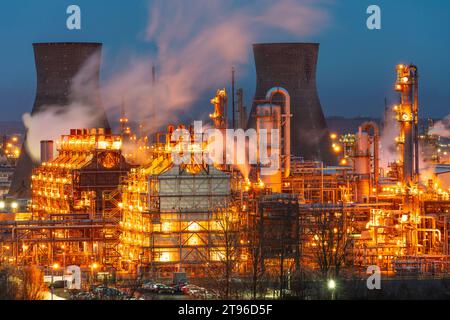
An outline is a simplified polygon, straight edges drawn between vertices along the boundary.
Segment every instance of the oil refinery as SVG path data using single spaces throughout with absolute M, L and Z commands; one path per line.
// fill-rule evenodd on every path
M 234 70 L 232 93 L 220 88 L 211 100 L 210 128 L 224 134 L 229 130 L 246 133 L 254 129 L 258 138 L 256 147 L 241 150 L 235 144 L 238 138 L 224 139 L 222 159 L 207 161 L 203 155 L 210 152 L 212 142 L 194 129 L 194 123 L 178 124 L 166 123 L 163 130 L 149 135 L 131 130 L 126 112 L 132 105 L 122 107 L 117 133 L 111 129 L 99 96 L 89 104 L 103 115 L 94 127 L 86 128 L 67 128 L 56 141 L 40 141 L 41 160 L 34 163 L 25 147 L 5 151 L 20 156 L 9 193 L 0 199 L 0 261 L 19 267 L 33 264 L 47 271 L 54 266 L 78 266 L 84 279 L 94 272 L 119 279 L 139 276 L 162 281 L 182 275 L 193 282 L 205 283 L 210 279 L 239 278 L 254 291 L 264 280 L 267 286 L 278 287 L 281 294 L 292 287 L 295 280 L 314 273 L 326 279 L 366 274 L 367 267 L 377 266 L 382 275 L 400 279 L 404 277 L 446 277 L 450 272 L 449 234 L 450 220 L 450 159 L 447 153 L 450 145 L 444 138 L 430 133 L 428 128 L 420 128 L 420 66 L 401 64 L 393 67 L 392 88 L 398 95 L 398 104 L 387 109 L 385 123 L 369 122 L 361 123 L 357 132 L 333 133 L 329 131 L 322 111 L 316 86 L 316 72 L 319 45 L 311 43 L 267 43 L 253 45 L 257 77 L 256 91 L 249 116 L 244 106 L 242 88 L 234 92 Z M 81 43 L 43 43 L 34 45 L 38 79 L 34 113 L 43 105 L 68 103 L 68 82 L 93 52 L 101 49 L 101 44 Z M 380 143 L 389 117 L 398 129 L 398 134 L 389 141 L 394 147 L 394 159 L 384 159 L 386 147 Z M 266 146 L 276 169 L 264 174 L 269 164 L 262 161 L 260 132 L 274 132 Z M 244 153 L 244 163 L 221 161 L 236 150 Z M 91 90 L 98 91 L 99 60 Z M 252 152 L 256 153 L 256 163 L 248 162 Z M 189 161 L 175 161 L 175 155 Z

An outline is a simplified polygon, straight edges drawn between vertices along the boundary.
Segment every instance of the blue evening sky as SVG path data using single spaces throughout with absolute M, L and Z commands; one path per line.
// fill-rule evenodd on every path
M 382 114 L 385 96 L 391 103 L 395 102 L 396 96 L 392 91 L 396 64 L 413 62 L 418 65 L 421 77 L 421 117 L 442 117 L 450 113 L 450 1 L 446 0 L 330 0 L 323 6 L 332 20 L 316 35 L 300 38 L 277 36 L 276 41 L 320 42 L 318 73 L 318 85 L 321 102 L 326 115 L 356 116 L 361 115 L 378 116 Z M 103 77 L 107 76 L 123 60 L 130 56 L 150 54 L 156 49 L 143 39 L 149 16 L 149 1 L 141 0 L 4 0 L 0 6 L 0 120 L 20 120 L 22 113 L 31 111 L 35 90 L 35 75 L 32 46 L 32 42 L 67 41 L 95 41 L 104 43 Z M 66 7 L 71 4 L 78 4 L 82 10 L 82 31 L 70 31 L 66 29 Z M 382 31 L 369 31 L 366 27 L 366 8 L 371 4 L 378 4 L 382 10 Z M 249 101 L 254 92 L 254 69 L 250 60 L 247 74 L 239 74 L 238 85 L 243 87 Z M 267 34 L 264 39 L 270 41 L 272 35 Z M 251 42 L 247 46 L 251 51 Z

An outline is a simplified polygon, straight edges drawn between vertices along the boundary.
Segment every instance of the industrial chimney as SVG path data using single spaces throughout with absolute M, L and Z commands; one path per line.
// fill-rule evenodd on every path
M 286 102 L 282 95 L 277 94 L 272 97 L 272 101 L 267 101 L 266 95 L 272 88 L 277 87 L 286 90 L 290 97 L 290 111 L 291 115 L 290 128 L 291 155 L 310 160 L 322 161 L 326 164 L 332 165 L 336 163 L 336 159 L 331 150 L 331 145 L 328 128 L 326 123 L 319 99 L 316 86 L 316 69 L 318 56 L 319 44 L 309 43 L 270 43 L 266 44 L 254 44 L 253 49 L 256 67 L 256 89 L 251 113 L 247 127 L 256 128 L 255 121 L 256 109 L 259 104 L 272 103 L 278 105 L 282 105 Z
M 54 142 L 51 140 L 44 140 L 40 142 L 40 149 L 41 163 L 46 163 L 52 161 L 54 156 L 53 154 L 53 150 Z
M 78 103 L 92 107 L 92 114 L 86 117 L 96 117 L 92 127 L 110 128 L 105 112 L 102 108 L 99 89 L 99 79 L 102 43 L 97 43 L 33 43 L 37 77 L 36 97 L 31 114 L 33 115 L 43 111 L 50 106 L 59 106 L 62 110 L 72 103 Z M 37 164 L 33 162 L 25 147 L 26 143 L 26 137 L 9 192 L 11 196 L 18 198 L 29 198 L 32 169 Z

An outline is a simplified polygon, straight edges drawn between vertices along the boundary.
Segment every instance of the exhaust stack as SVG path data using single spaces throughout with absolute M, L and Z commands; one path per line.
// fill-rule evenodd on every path
M 53 147 L 54 143 L 52 140 L 44 140 L 40 142 L 40 147 L 41 163 L 46 163 L 52 161 L 54 157 Z

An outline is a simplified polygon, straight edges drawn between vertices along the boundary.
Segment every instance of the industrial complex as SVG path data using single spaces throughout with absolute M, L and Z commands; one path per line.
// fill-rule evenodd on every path
M 145 277 L 149 279 L 174 279 L 181 276 L 193 281 L 242 279 L 254 291 L 265 279 L 267 286 L 290 290 L 294 278 L 314 273 L 326 279 L 366 274 L 367 267 L 376 266 L 380 273 L 392 277 L 408 277 L 447 276 L 450 272 L 449 232 L 450 222 L 450 174 L 449 141 L 432 133 L 433 121 L 423 125 L 421 118 L 419 65 L 407 64 L 393 65 L 392 88 L 398 95 L 398 103 L 386 107 L 384 122 L 362 122 L 357 132 L 330 133 L 323 113 L 316 85 L 319 43 L 266 43 L 253 45 L 256 68 L 256 92 L 248 115 L 243 100 L 243 90 L 234 88 L 234 70 L 231 90 L 221 88 L 212 94 L 210 124 L 202 126 L 217 133 L 213 141 L 191 123 L 167 123 L 164 128 L 150 128 L 150 135 L 131 129 L 125 106 L 119 119 L 107 118 L 99 94 L 100 58 L 95 60 L 96 72 L 89 82 L 89 100 L 82 102 L 92 107 L 97 120 L 90 128 L 67 128 L 56 141 L 41 141 L 41 160 L 33 161 L 25 146 L 11 152 L 19 157 L 9 191 L 0 192 L 0 260 L 15 266 L 36 265 L 47 271 L 55 265 L 63 267 L 78 266 L 84 278 L 94 273 L 116 278 Z M 37 43 L 34 47 L 38 83 L 33 113 L 38 113 L 47 105 L 70 105 L 74 99 L 85 99 L 70 92 L 70 84 L 85 62 L 101 51 L 101 43 Z M 220 136 L 223 154 L 214 155 L 215 162 L 207 159 Z M 388 122 L 396 128 L 396 136 L 385 138 Z M 118 123 L 118 129 L 113 131 L 111 123 Z M 241 133 L 245 143 L 238 145 Z M 0 166 L 0 179 L 5 169 Z M 264 159 L 262 149 L 270 160 Z

